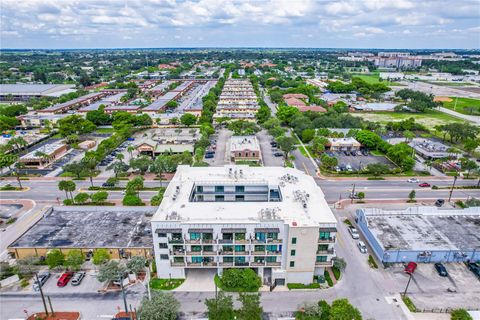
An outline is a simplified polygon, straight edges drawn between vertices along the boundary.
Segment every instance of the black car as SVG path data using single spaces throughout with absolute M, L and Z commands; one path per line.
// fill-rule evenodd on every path
M 356 151 L 352 151 L 349 153 L 353 156 L 356 156 L 357 155 Z
M 344 151 L 344 154 L 345 156 L 349 156 L 350 154 L 348 151 Z
M 444 205 L 445 201 L 444 199 L 437 199 L 435 203 L 435 206 L 440 207 L 442 207 Z
M 476 277 L 480 279 L 480 265 L 478 263 L 474 262 L 467 262 L 466 264 L 469 270 L 476 275 Z
M 214 154 L 209 153 L 211 154 L 205 154 L 205 158 L 208 159 L 214 158 Z
M 270 142 L 270 145 L 273 147 L 277 147 L 277 143 L 275 141 L 271 141 L 273 142 Z
M 105 182 L 105 183 L 102 184 L 102 187 L 114 187 L 114 184 Z
M 369 154 L 367 150 L 363 150 L 362 153 L 364 156 L 368 156 L 368 154 Z
M 434 266 L 438 274 L 442 277 L 447 277 L 448 275 L 448 273 L 445 267 L 442 263 L 435 263 Z
M 279 152 L 275 152 L 273 155 L 276 157 L 282 157 L 283 155 L 283 153 Z

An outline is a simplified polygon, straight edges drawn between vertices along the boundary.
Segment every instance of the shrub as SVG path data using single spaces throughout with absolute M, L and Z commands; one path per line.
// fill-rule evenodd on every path
M 96 250 L 95 249 L 93 256 L 93 264 L 98 265 L 99 265 L 109 260 L 110 259 L 110 255 L 108 253 L 106 249 L 101 248 Z
M 346 225 L 351 226 L 352 224 L 348 218 L 344 219 L 343 221 Z
M 335 266 L 333 266 L 332 269 L 332 271 L 336 280 L 339 280 L 340 279 L 341 271 L 340 269 Z
M 46 258 L 46 262 L 49 267 L 50 268 L 54 268 L 58 266 L 60 266 L 64 264 L 65 258 L 64 254 L 58 249 L 53 249 L 47 254 Z
M 332 287 L 333 285 L 333 281 L 330 276 L 329 272 L 326 269 L 324 272 L 324 277 L 329 286 Z
M 369 255 L 368 259 L 368 263 L 371 268 L 378 269 L 378 266 L 375 260 L 372 255 Z
M 407 307 L 411 312 L 417 312 L 417 308 L 416 307 L 409 297 L 405 295 L 402 295 L 402 299 L 405 304 Z
M 29 286 L 29 282 L 28 279 L 24 278 L 22 278 L 20 284 L 21 287 L 24 288 L 28 286 Z
M 451 320 L 473 320 L 473 319 L 468 312 L 464 309 L 455 309 L 451 314 Z
M 313 283 L 305 285 L 306 284 L 298 283 L 288 283 L 287 286 L 289 290 L 296 289 L 316 289 L 320 288 L 320 287 L 319 283 Z
M 64 199 L 63 202 L 64 205 L 69 206 L 74 204 L 74 201 L 71 199 Z
M 259 276 L 251 269 L 247 268 L 248 269 L 226 269 L 223 273 L 220 279 L 221 287 L 227 291 L 242 291 L 249 292 L 256 291 L 260 288 L 261 284 L 261 280 Z
M 142 201 L 137 195 L 133 194 L 126 194 L 122 202 L 124 206 L 141 206 L 145 205 Z

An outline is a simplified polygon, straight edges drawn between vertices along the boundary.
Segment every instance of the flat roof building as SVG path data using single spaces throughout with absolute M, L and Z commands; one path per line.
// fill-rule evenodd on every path
M 350 151 L 359 150 L 361 146 L 361 145 L 355 138 L 351 137 L 346 137 L 344 138 L 327 138 L 328 142 L 326 146 L 330 149 L 328 150 L 337 151 Z
M 64 254 L 73 249 L 79 249 L 85 254 L 100 248 L 107 249 L 112 259 L 141 255 L 147 257 L 151 256 L 152 248 L 152 239 L 150 223 L 150 219 L 154 212 L 155 208 L 135 207 L 110 207 L 104 206 L 100 207 L 90 206 L 63 206 L 61 207 L 49 207 L 43 212 L 43 217 L 9 246 L 8 251 L 18 259 L 33 256 L 46 257 L 47 252 L 52 249 L 60 249 Z
M 457 157 L 456 153 L 450 152 L 451 148 L 439 142 L 428 140 L 424 140 L 422 141 L 414 141 L 409 144 L 415 151 L 419 155 L 423 158 L 429 160 L 440 159 L 444 158 Z
M 480 207 L 474 207 L 463 209 L 448 209 L 433 207 L 411 207 L 404 210 L 386 210 L 370 208 L 358 209 L 356 213 L 357 224 L 370 245 L 376 257 L 384 263 L 419 262 L 463 262 L 469 260 L 476 261 L 480 259 L 480 235 L 479 231 L 480 219 Z
M 152 226 L 157 273 L 159 278 L 185 278 L 186 270 L 198 268 L 212 268 L 221 274 L 225 268 L 251 268 L 256 271 L 266 284 L 311 283 L 314 275 L 323 275 L 324 268 L 332 265 L 335 254 L 334 248 L 337 222 L 325 199 L 322 191 L 311 176 L 293 168 L 235 166 L 213 167 L 204 168 L 180 165 L 165 192 L 163 200 L 152 220 Z
M 18 161 L 22 163 L 27 167 L 43 168 L 62 157 L 66 152 L 68 148 L 66 144 L 59 141 L 57 141 L 52 143 L 46 144 L 20 157 Z
M 250 161 L 258 163 L 262 162 L 261 161 L 261 152 L 259 143 L 255 135 L 249 135 L 247 136 L 231 136 L 229 143 L 228 150 L 230 156 L 230 160 L 234 163 L 238 161 Z
M 238 114 L 245 113 L 244 117 L 252 119 L 251 115 L 253 114 L 253 119 L 259 108 L 256 95 L 250 80 L 242 79 L 229 79 L 225 81 L 217 106 L 214 118 L 220 118 L 225 117 L 234 119 L 239 118 Z
M 36 97 L 57 97 L 71 92 L 75 92 L 75 85 L 71 84 L 60 84 L 62 85 L 54 84 L 0 84 L 0 101 L 25 101 L 31 98 Z
M 99 100 L 108 94 L 105 92 L 93 92 L 95 93 L 90 93 L 82 96 L 63 103 L 56 104 L 52 106 L 36 111 L 42 113 L 63 113 L 69 110 L 79 108 L 79 107 L 88 105 L 94 102 Z

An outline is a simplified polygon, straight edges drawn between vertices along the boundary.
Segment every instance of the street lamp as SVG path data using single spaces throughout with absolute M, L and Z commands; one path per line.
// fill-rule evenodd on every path
M 448 202 L 450 202 L 452 197 L 453 192 L 457 179 L 457 174 L 456 176 L 455 174 L 454 179 L 449 195 Z

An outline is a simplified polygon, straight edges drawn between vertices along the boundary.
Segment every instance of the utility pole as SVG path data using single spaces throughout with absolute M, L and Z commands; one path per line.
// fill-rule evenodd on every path
M 35 272 L 36 281 L 38 285 L 41 296 L 45 311 L 47 318 L 49 314 L 46 303 L 42 288 L 42 285 L 39 280 L 38 276 L 38 272 Z
M 457 174 L 456 176 L 455 174 L 454 179 L 449 195 L 448 202 L 450 202 L 452 197 L 453 192 L 457 179 Z
M 354 182 L 351 194 L 351 203 L 353 203 L 355 191 L 355 184 Z
M 124 274 L 120 275 L 120 283 L 123 297 L 124 303 L 125 311 L 128 315 L 128 307 L 126 297 L 126 295 L 123 283 L 123 275 Z
M 403 294 L 403 296 L 407 296 L 406 295 L 410 282 L 412 278 L 412 274 L 410 272 L 410 276 L 406 286 L 405 290 Z

